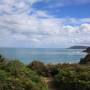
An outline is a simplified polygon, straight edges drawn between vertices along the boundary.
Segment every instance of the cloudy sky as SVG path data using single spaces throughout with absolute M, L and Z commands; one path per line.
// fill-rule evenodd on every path
M 75 45 L 90 45 L 90 0 L 0 0 L 0 47 L 26 47 L 37 48 L 35 47 L 41 48 L 46 47 L 44 48 L 63 47 L 67 47 Z

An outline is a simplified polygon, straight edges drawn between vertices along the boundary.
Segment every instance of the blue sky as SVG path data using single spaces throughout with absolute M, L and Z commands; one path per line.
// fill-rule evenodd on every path
M 75 45 L 90 45 L 90 0 L 81 0 L 83 1 L 77 0 L 0 0 L 0 47 L 20 47 L 43 48 L 41 47 L 50 48 L 56 48 L 60 47 L 61 48 L 67 47 Z
M 55 3 L 52 2 L 52 1 L 48 3 L 42 2 L 38 2 L 33 5 L 33 8 L 36 10 L 43 10 L 47 12 L 49 14 L 59 18 L 67 18 L 65 17 L 70 18 L 74 18 L 72 17 L 77 18 L 89 18 L 90 16 L 90 12 L 89 7 L 90 9 L 90 3 L 80 4 L 73 4 L 75 5 L 72 4 L 63 6 L 57 5 L 59 3 L 60 3 L 60 0 L 58 0 L 58 3 L 56 3 L 55 7 L 54 5 Z

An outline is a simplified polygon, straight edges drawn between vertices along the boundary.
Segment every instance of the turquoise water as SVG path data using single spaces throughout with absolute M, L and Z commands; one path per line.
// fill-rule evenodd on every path
M 0 54 L 1 54 L 8 58 L 13 59 L 17 59 L 25 63 L 26 64 L 27 64 L 33 61 L 33 60 L 37 60 L 41 61 L 45 63 L 78 63 L 81 57 L 82 59 L 85 55 L 85 53 L 81 52 L 84 50 L 82 49 L 67 49 L 53 48 L 32 48 L 34 49 L 28 48 L 0 48 Z

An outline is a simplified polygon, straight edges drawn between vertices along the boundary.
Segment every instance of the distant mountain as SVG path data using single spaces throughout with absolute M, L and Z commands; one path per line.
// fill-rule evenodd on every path
M 89 47 L 87 46 L 73 46 L 69 48 L 67 49 L 87 49 Z

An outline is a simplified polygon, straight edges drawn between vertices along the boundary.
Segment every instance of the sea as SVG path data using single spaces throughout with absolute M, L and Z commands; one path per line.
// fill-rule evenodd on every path
M 83 49 L 68 49 L 54 48 L 0 48 L 0 54 L 7 58 L 11 60 L 19 60 L 24 63 L 27 64 L 31 63 L 33 61 L 39 61 L 43 62 L 47 64 L 51 64 L 64 63 L 77 63 L 79 62 L 81 58 L 85 57 L 86 53 L 83 52 Z

